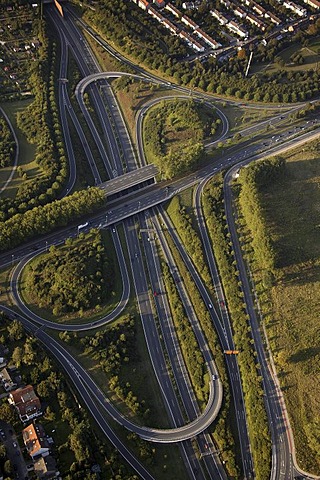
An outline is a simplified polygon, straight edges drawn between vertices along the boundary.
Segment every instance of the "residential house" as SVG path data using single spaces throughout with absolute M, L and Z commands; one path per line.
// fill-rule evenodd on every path
M 183 30 L 181 32 L 180 30 L 179 37 L 182 39 L 187 42 L 188 45 L 195 50 L 199 52 L 200 52 L 204 51 L 204 47 L 198 42 L 188 33 Z
M 176 36 L 179 32 L 179 28 L 170 21 L 168 19 L 164 19 L 163 24 L 163 26 L 171 31 L 171 33 L 175 34 Z
M 206 43 L 211 47 L 214 49 L 221 47 L 221 44 L 216 41 L 210 36 L 202 30 L 199 28 L 198 28 L 195 33 Z
M 187 25 L 189 27 L 194 30 L 195 30 L 200 27 L 191 19 L 186 15 L 183 15 L 181 19 L 181 21 Z
M 269 11 L 268 10 L 265 14 L 265 18 L 270 18 L 271 22 L 277 25 L 277 26 L 281 24 L 282 23 L 281 21 L 276 15 Z
M 39 479 L 51 479 L 55 478 L 59 476 L 59 472 L 56 469 L 56 463 L 54 458 L 50 455 L 49 455 L 45 457 L 40 457 L 35 460 L 34 465 L 34 471 Z
M 165 9 L 169 11 L 171 13 L 178 18 L 181 18 L 182 14 L 183 15 L 175 6 L 170 3 L 168 3 L 165 7 Z
M 12 374 L 10 369 L 9 367 L 7 368 L 3 368 L 0 373 L 0 380 L 6 392 L 8 392 L 16 388 L 17 386 L 17 384 L 12 377 Z
M 222 13 L 215 9 L 211 9 L 210 12 L 211 15 L 218 20 L 221 25 L 226 25 L 228 23 L 228 19 L 224 16 L 223 17 Z
M 22 387 L 10 392 L 8 399 L 9 403 L 15 406 L 16 409 L 22 422 L 26 422 L 42 414 L 41 409 L 41 404 L 39 399 L 36 395 L 31 385 L 27 385 L 26 387 Z
M 311 6 L 313 8 L 318 9 L 316 10 L 320 9 L 320 1 L 318 0 L 304 0 L 304 2 Z
M 0 357 L 0 369 L 4 368 L 5 366 L 6 368 L 7 363 L 5 358 L 4 357 Z
M 235 6 L 233 11 L 235 15 L 240 17 L 241 18 L 245 18 L 247 14 L 246 13 L 240 6 Z
M 24 443 L 29 454 L 33 459 L 40 455 L 44 457 L 49 455 L 49 444 L 47 440 L 43 426 L 40 424 L 33 424 L 33 423 L 28 426 L 22 430 L 22 435 Z
M 307 10 L 299 5 L 291 1 L 284 1 L 283 4 L 284 7 L 290 10 L 291 10 L 299 16 L 306 16 L 307 14 Z
M 252 24 L 259 28 L 260 30 L 264 31 L 266 28 L 265 24 L 258 18 L 254 15 L 250 13 L 248 13 L 246 19 L 248 21 Z
M 153 0 L 153 2 L 157 7 L 162 8 L 166 5 L 165 4 L 164 0 Z
M 227 25 L 227 28 L 242 38 L 244 38 L 248 36 L 248 31 L 247 31 L 242 27 L 234 21 L 230 21 Z

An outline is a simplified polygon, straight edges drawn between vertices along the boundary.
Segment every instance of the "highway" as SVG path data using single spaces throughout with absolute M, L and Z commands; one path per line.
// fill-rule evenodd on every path
M 209 311 L 223 350 L 234 349 L 231 328 L 227 308 L 223 307 L 224 297 L 201 209 L 201 193 L 206 182 L 219 171 L 228 169 L 224 185 L 227 218 L 239 271 L 264 385 L 265 401 L 273 443 L 272 466 L 272 479 L 293 479 L 295 474 L 301 473 L 296 465 L 293 442 L 279 387 L 267 360 L 255 311 L 255 307 L 234 223 L 230 180 L 238 168 L 252 161 L 281 153 L 319 137 L 319 122 L 304 121 L 299 129 L 278 135 L 274 133 L 267 144 L 256 142 L 242 150 L 241 145 L 232 148 L 208 165 L 184 177 L 165 184 L 155 184 L 126 197 L 122 197 L 108 203 L 105 210 L 85 219 L 81 231 L 85 232 L 92 228 L 110 228 L 116 251 L 123 284 L 122 296 L 116 308 L 106 316 L 88 324 L 60 324 L 40 318 L 25 305 L 19 292 L 20 276 L 27 263 L 36 255 L 45 252 L 49 246 L 62 244 L 66 239 L 79 235 L 79 225 L 72 225 L 0 255 L 2 266 L 18 264 L 12 271 L 10 282 L 12 299 L 20 313 L 5 306 L 0 307 L 11 318 L 19 318 L 23 324 L 57 359 L 70 377 L 85 404 L 112 443 L 142 478 L 153 478 L 141 464 L 114 434 L 100 408 L 119 423 L 148 441 L 162 443 L 179 442 L 181 454 L 190 478 L 227 479 L 224 468 L 215 450 L 204 452 L 212 438 L 205 431 L 218 415 L 222 401 L 223 389 L 213 358 L 163 233 L 159 220 L 165 224 Z M 122 114 L 107 79 L 125 74 L 121 72 L 102 72 L 70 14 L 63 21 L 51 7 L 47 13 L 58 30 L 61 43 L 61 56 L 59 90 L 59 104 L 61 121 L 70 167 L 70 175 L 63 194 L 68 194 L 75 184 L 77 176 L 75 159 L 68 124 L 68 114 L 78 134 L 95 184 L 102 184 L 101 175 L 107 176 L 115 187 L 114 194 L 124 185 L 132 185 L 144 175 L 142 171 L 145 164 L 141 131 L 146 111 L 159 100 L 152 101 L 144 105 L 137 116 L 137 133 L 138 155 L 134 150 Z M 159 429 L 137 425 L 123 416 L 97 386 L 82 366 L 64 347 L 47 333 L 46 328 L 71 331 L 95 329 L 116 319 L 126 306 L 130 295 L 129 267 L 131 272 L 136 299 L 150 358 L 172 429 Z M 159 249 L 168 264 L 209 373 L 209 397 L 205 409 L 200 411 L 183 358 L 170 313 L 170 309 L 161 275 Z M 181 191 L 196 184 L 195 204 L 202 241 L 221 311 L 212 308 L 212 298 L 189 257 L 161 205 Z M 251 479 L 255 476 L 247 427 L 245 408 L 238 365 L 235 356 L 230 356 L 226 361 L 236 414 L 244 476 Z M 69 98 L 67 73 L 69 48 L 76 60 L 84 78 L 77 86 L 75 94 L 81 110 L 99 152 L 104 170 L 98 167 L 80 122 Z M 229 125 L 223 110 L 216 108 L 222 120 L 222 131 L 219 139 L 208 144 L 209 148 L 227 138 Z M 94 122 L 83 99 L 87 89 L 99 121 L 99 126 Z M 136 78 L 177 88 L 141 70 Z M 129 260 L 127 266 L 118 230 L 122 223 Z M 265 126 L 265 121 L 242 131 L 246 135 L 260 132 Z M 276 125 L 294 109 L 268 120 Z M 199 102 L 203 98 L 211 107 L 214 97 L 199 95 Z M 178 87 L 176 97 L 185 98 L 187 90 Z M 197 448 L 188 440 L 196 437 Z M 199 453 L 206 453 L 202 463 L 199 459 Z M 152 296 L 151 292 L 161 292 L 161 295 Z M 155 209 L 157 205 L 160 210 L 160 216 Z M 95 33 L 89 32 L 100 42 Z M 150 232 L 156 233 L 157 241 Z M 159 324 L 155 320 L 155 309 Z M 108 189 L 108 183 L 101 187 Z

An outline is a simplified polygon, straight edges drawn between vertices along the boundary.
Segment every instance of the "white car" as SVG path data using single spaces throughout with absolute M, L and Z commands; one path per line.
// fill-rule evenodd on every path
M 208 306 L 209 309 L 212 309 L 213 308 L 211 303 L 209 303 Z

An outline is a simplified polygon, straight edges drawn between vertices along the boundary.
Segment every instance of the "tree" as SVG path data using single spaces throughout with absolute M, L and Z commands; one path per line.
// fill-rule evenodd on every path
M 23 351 L 21 347 L 17 346 L 14 350 L 12 354 L 12 360 L 13 364 L 19 367 L 21 365 L 23 358 Z

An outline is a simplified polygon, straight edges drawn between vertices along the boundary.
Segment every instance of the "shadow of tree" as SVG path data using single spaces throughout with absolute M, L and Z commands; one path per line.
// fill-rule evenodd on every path
M 312 358 L 320 353 L 320 346 L 318 347 L 312 347 L 301 349 L 294 354 L 289 357 L 288 361 L 292 363 L 299 363 L 299 362 L 308 360 Z

